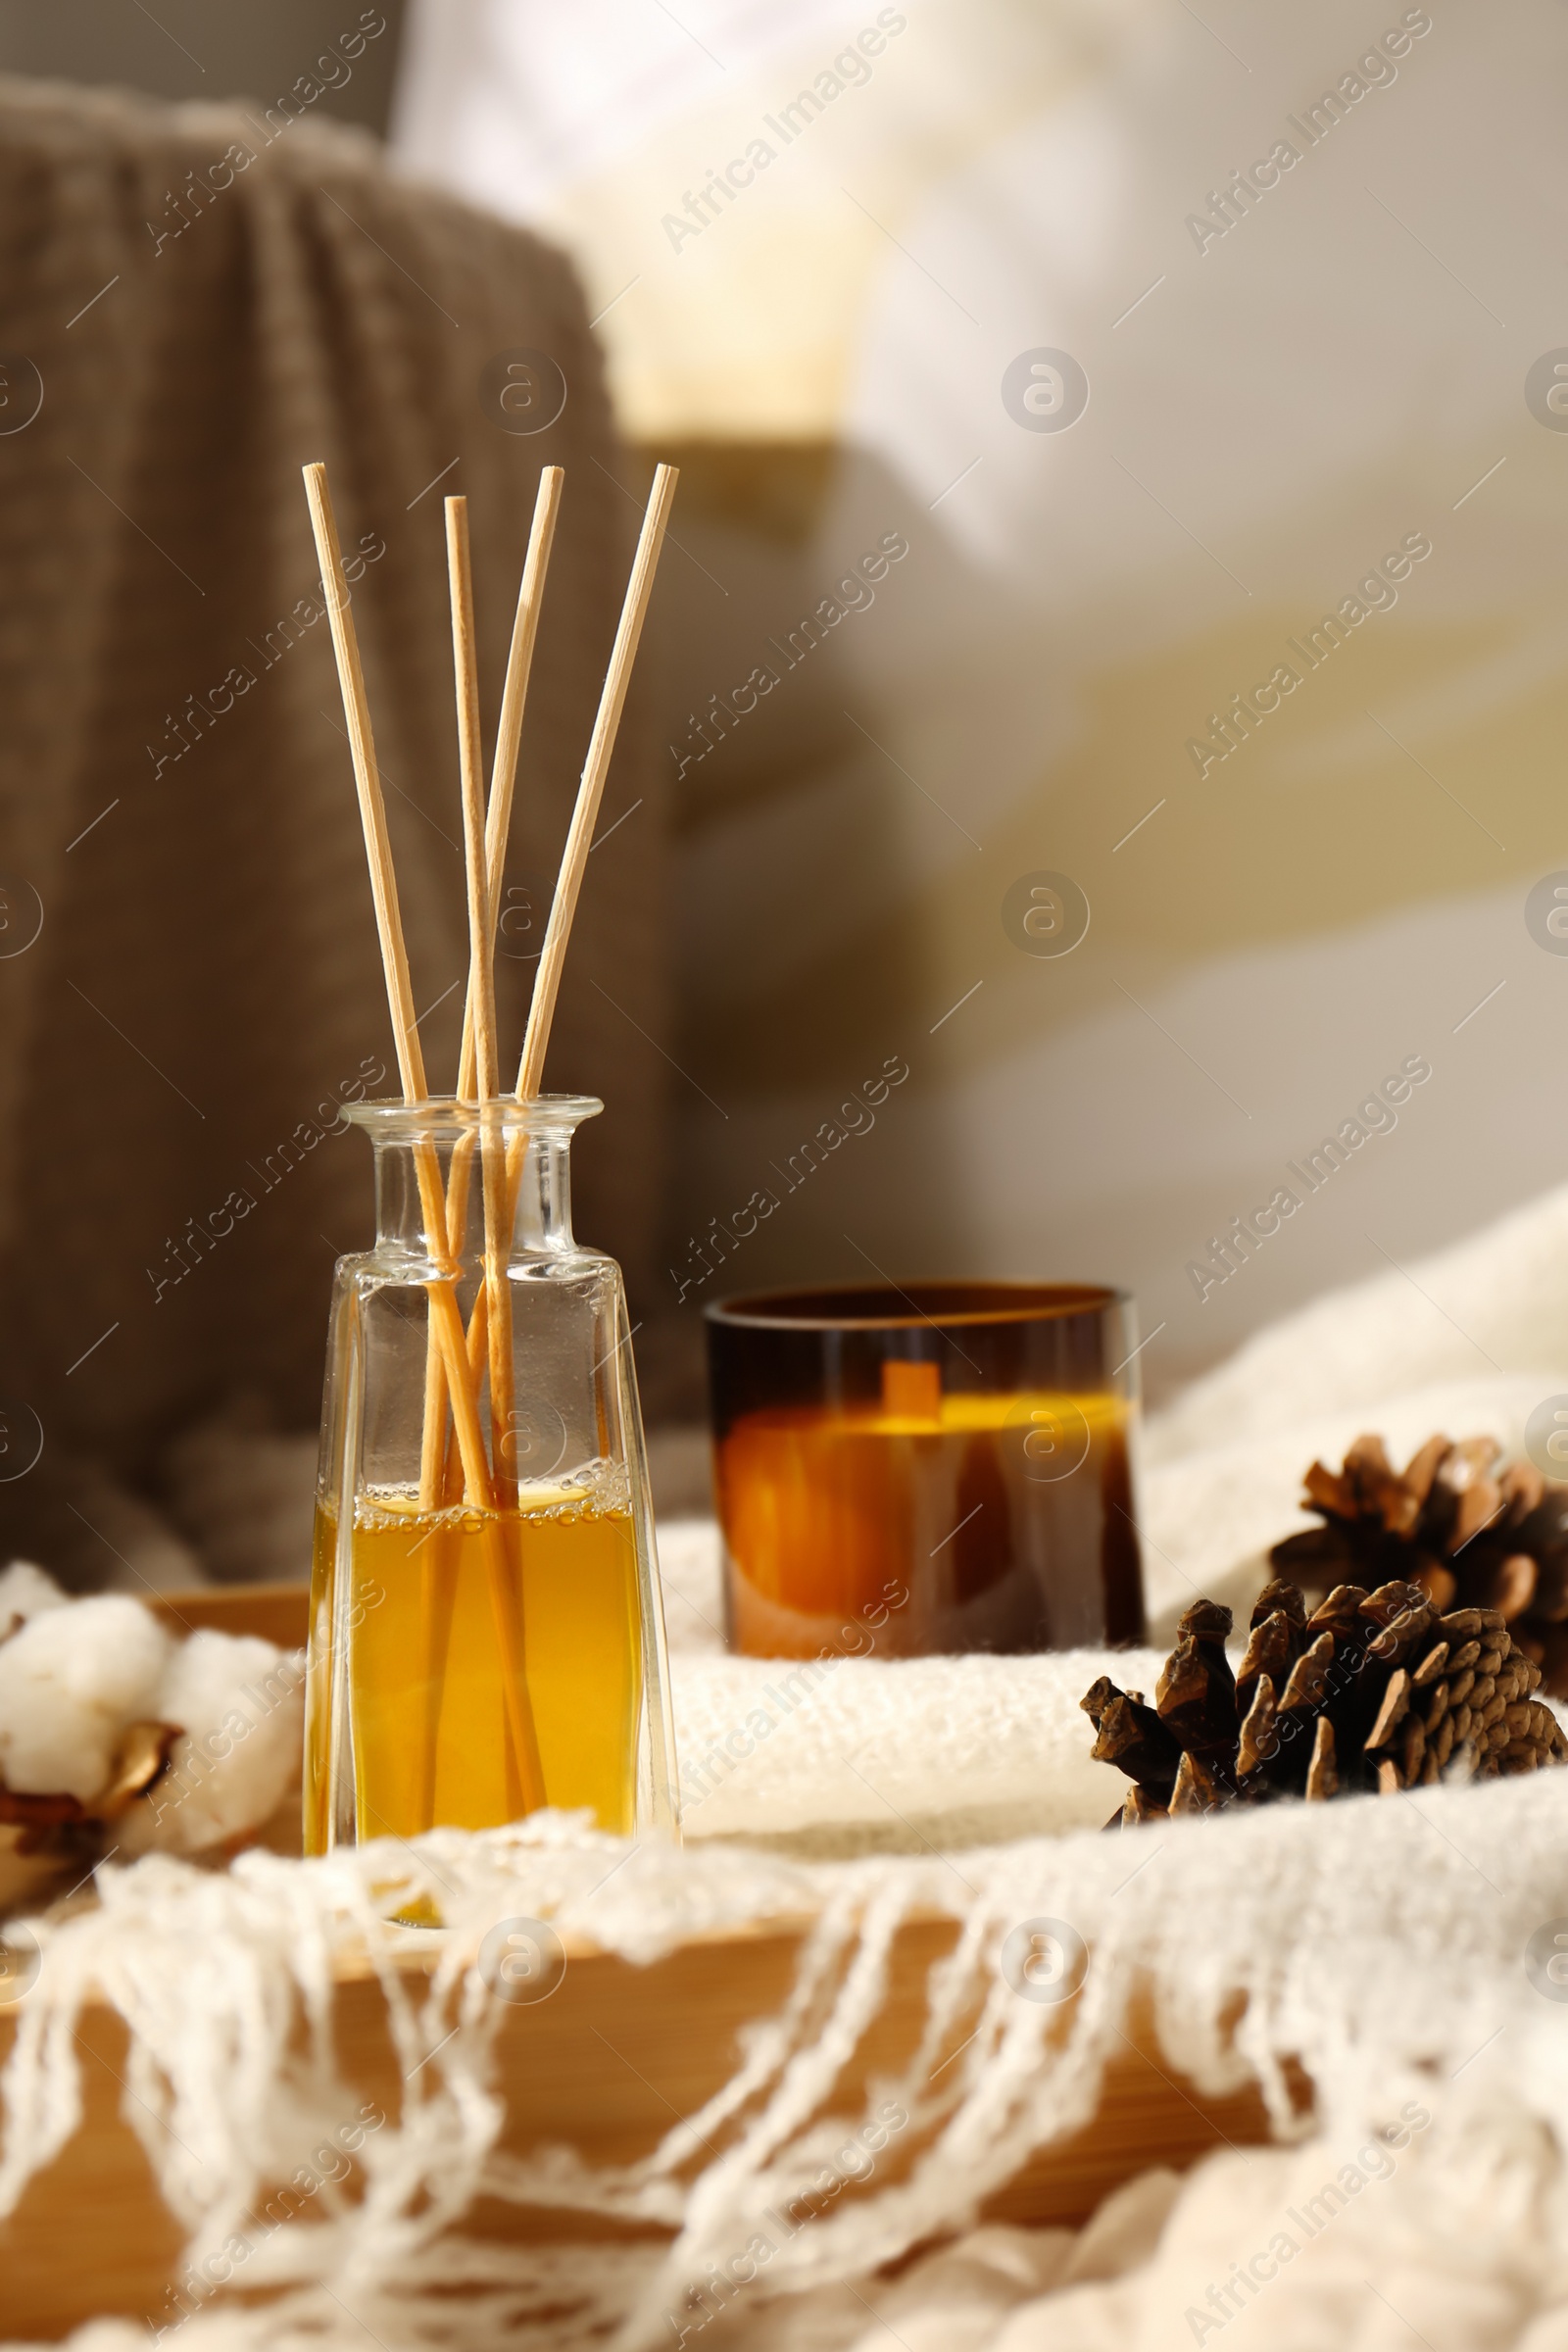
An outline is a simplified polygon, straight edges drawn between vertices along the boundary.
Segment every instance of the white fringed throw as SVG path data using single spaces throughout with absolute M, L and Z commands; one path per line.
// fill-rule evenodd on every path
M 79 2061 L 71 2021 L 96 1985 L 130 2031 L 126 2108 L 198 2264 L 235 2236 L 247 2246 L 234 2284 L 277 2290 L 270 2310 L 218 2298 L 183 2324 L 183 2352 L 255 2345 L 489 2351 L 510 2328 L 538 2348 L 675 2343 L 779 2352 L 1157 2352 L 1223 2339 L 1225 2348 L 1568 2352 L 1568 2012 L 1525 1948 L 1568 1911 L 1568 1775 L 1163 1827 L 1123 1838 L 1085 1834 L 1115 1802 L 1119 1778 L 1088 1763 L 1077 1699 L 1100 1659 L 845 1661 L 819 1676 L 719 1653 L 711 1533 L 696 1527 L 666 1537 L 677 1714 L 692 1804 L 686 1852 L 632 1851 L 554 1818 L 477 1838 L 451 1834 L 306 1865 L 253 1852 L 221 1878 L 162 1858 L 102 1874 L 103 1907 L 53 1929 L 6 2076 L 5 2203 L 76 2128 Z M 1248 1598 L 1263 1544 L 1288 1530 L 1304 1462 L 1373 1425 L 1407 1449 L 1439 1426 L 1516 1439 L 1530 1406 L 1568 1384 L 1551 1366 L 1568 1247 L 1568 1195 L 1556 1195 L 1398 1284 L 1373 1283 L 1255 1342 L 1246 1382 L 1247 1445 L 1233 1444 L 1238 1383 L 1222 1371 L 1151 1431 L 1146 1494 L 1154 1629 L 1160 1639 L 1195 1587 Z M 789 2004 L 753 2034 L 733 2083 L 640 2166 L 592 2173 L 567 2151 L 503 2158 L 486 2066 L 496 2017 L 471 1962 L 488 1925 L 522 1913 L 641 1963 L 707 1930 L 805 1914 L 815 1921 Z M 1212 2095 L 1259 2080 L 1282 2140 L 1294 2132 L 1284 2068 L 1298 2059 L 1318 2090 L 1312 2137 L 1299 2146 L 1222 2153 L 1180 2184 L 1165 2173 L 1135 2180 L 1080 2233 L 967 2227 L 1027 2155 L 1088 2122 L 1138 1985 L 1152 1986 L 1162 2053 Z M 269 2226 L 265 2197 L 359 2101 L 336 2073 L 330 2033 L 333 1957 L 365 1949 L 382 1973 L 409 2085 L 404 2110 L 362 2140 L 363 2203 L 322 2185 L 310 2221 Z M 902 2075 L 874 2083 L 859 2124 L 820 2116 L 841 2068 L 875 2017 L 899 1922 L 934 1911 L 962 1923 L 957 1949 L 931 1974 L 925 2041 Z M 476 2195 L 663 2222 L 679 2233 L 662 2246 L 510 2247 L 465 2239 L 454 2226 Z M 1060 2013 L 1018 1997 L 997 1967 L 1006 1934 L 1037 1916 L 1068 1921 L 1095 1955 L 1065 2041 L 1047 2040 Z M 906 2116 L 866 2183 L 786 2237 L 769 2219 L 849 2148 L 889 2144 L 888 2108 Z M 393 1966 L 407 1934 L 385 1916 L 424 1891 L 452 1925 L 427 2002 Z M 145 2331 L 108 2323 L 76 2338 L 77 2352 L 128 2352 Z M 1453 1311 L 1505 1372 L 1477 1384 Z M 960 2232 L 892 2278 L 882 2266 Z M 1121 1680 L 1151 1676 L 1153 1657 L 1118 1661 Z
M 1132 1838 L 1082 1835 L 941 1857 L 804 1865 L 716 1844 L 678 1856 L 626 1849 L 544 1816 L 526 1832 L 448 1835 L 308 1865 L 255 1852 L 221 1878 L 162 1858 L 104 1874 L 103 1906 L 52 1932 L 6 2079 L 11 2133 L 0 2192 L 8 2203 L 75 2128 L 78 2058 L 71 2023 L 94 1984 L 126 2020 L 132 2041 L 125 2110 L 200 2264 L 236 2235 L 249 2247 L 235 2283 L 282 2287 L 279 2309 L 189 2320 L 187 2341 L 294 2342 L 293 2329 L 324 2325 L 335 2343 L 486 2348 L 528 2321 L 537 2345 L 673 2343 L 712 2326 L 786 2343 L 846 2342 L 844 2281 L 865 2294 L 876 2266 L 958 2228 L 1035 2148 L 1088 2122 L 1139 1979 L 1152 1981 L 1164 2057 L 1214 2094 L 1258 2078 L 1282 2137 L 1294 2132 L 1284 2062 L 1298 2056 L 1318 2087 L 1320 2136 L 1299 2161 L 1258 2150 L 1223 2158 L 1189 2187 L 1153 2265 L 1085 2301 L 1065 2335 L 1024 2290 L 1066 2265 L 1063 2233 L 1003 2233 L 1018 2308 L 997 2350 L 1201 2342 L 1182 2314 L 1216 2314 L 1206 2290 L 1289 2230 L 1303 2250 L 1300 2278 L 1276 2255 L 1254 2333 L 1238 2288 L 1233 2342 L 1383 2342 L 1377 2332 L 1299 2334 L 1287 2316 L 1304 2293 L 1313 2326 L 1364 2304 L 1369 2246 L 1417 2275 L 1432 2260 L 1475 2272 L 1497 2313 L 1568 2301 L 1568 2218 L 1555 2127 L 1568 2108 L 1568 2019 L 1526 1974 L 1522 1951 L 1541 1923 L 1568 1913 L 1568 1782 L 1544 1774 L 1519 1783 L 1176 1826 Z M 792 2002 L 754 2035 L 737 2079 L 642 2165 L 591 2173 L 567 2152 L 498 2158 L 499 2106 L 485 2091 L 494 2008 L 471 1963 L 485 1926 L 523 1913 L 643 1962 L 705 1929 L 815 1912 Z M 902 1919 L 933 1911 L 964 1923 L 957 1951 L 932 1973 L 927 2038 L 904 2073 L 873 2085 L 859 2132 L 874 2147 L 876 2118 L 903 2111 L 913 2168 L 829 2207 L 733 2283 L 748 2247 L 851 2141 L 856 2124 L 819 2119 L 837 2073 L 876 2015 L 892 1936 Z M 364 2137 L 365 2203 L 318 2197 L 324 2225 L 261 2221 L 265 2198 L 361 2100 L 334 2070 L 330 2029 L 331 1957 L 364 1946 L 384 1975 L 408 2094 L 404 2114 Z M 478 2194 L 680 2225 L 672 2248 L 542 2249 L 463 2241 L 450 2228 Z M 1068 2038 L 1051 2047 L 1055 2010 L 1019 1997 L 997 1968 L 1002 1939 L 1023 1919 L 1068 1920 L 1095 1954 Z M 382 1914 L 416 1891 L 441 1904 L 454 1927 L 428 2001 L 416 2003 L 392 1963 L 409 1936 Z M 1474 2300 L 1432 2313 L 1418 2326 L 1438 2352 L 1520 2340 L 1477 2324 Z M 1350 2164 L 1365 2184 L 1317 2202 L 1318 2233 L 1301 2204 Z M 956 2056 L 956 2025 L 979 2000 L 982 2022 Z M 1169 2191 L 1145 2187 L 1143 2215 L 1162 2214 Z M 769 2298 L 822 2289 L 764 2319 Z M 1405 2118 L 1396 2151 L 1371 2136 Z M 1463 2193 L 1463 2236 L 1443 2235 Z

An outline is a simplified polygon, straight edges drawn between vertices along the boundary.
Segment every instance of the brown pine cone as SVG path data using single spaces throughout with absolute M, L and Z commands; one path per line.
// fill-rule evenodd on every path
M 1452 1444 L 1441 1435 L 1428 1441 L 1400 1473 L 1393 1469 L 1380 1437 L 1358 1437 L 1338 1473 L 1315 1461 L 1306 1475 L 1303 1503 L 1323 1518 L 1323 1528 L 1302 1531 L 1272 1547 L 1270 1565 L 1317 1593 L 1347 1575 L 1369 1587 L 1396 1579 L 1417 1583 L 1440 1610 L 1470 1606 L 1501 1611 L 1518 1646 L 1542 1668 L 1544 1688 L 1554 1695 L 1568 1695 L 1568 1486 L 1547 1482 L 1528 1460 L 1505 1461 L 1499 1444 L 1487 1437 Z
M 1568 1741 L 1550 1709 L 1535 1697 L 1542 1671 L 1513 1642 L 1499 1609 L 1467 1608 L 1444 1614 L 1413 1582 L 1392 1581 L 1369 1593 L 1361 1585 L 1338 1585 L 1310 1616 L 1298 1587 L 1276 1580 L 1258 1596 L 1245 1657 L 1234 1676 L 1223 1645 L 1233 1624 L 1229 1609 L 1201 1599 L 1180 1620 L 1178 1644 L 1161 1672 L 1153 1706 L 1102 1676 L 1080 1703 L 1096 1727 L 1095 1759 L 1116 1764 L 1135 1784 L 1112 1826 L 1272 1799 L 1396 1792 L 1445 1778 L 1509 1775 L 1568 1761 Z

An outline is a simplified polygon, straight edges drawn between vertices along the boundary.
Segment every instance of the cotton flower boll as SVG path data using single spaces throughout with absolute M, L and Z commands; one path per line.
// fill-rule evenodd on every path
M 158 1713 L 156 1700 L 171 1652 L 171 1639 L 140 1602 L 126 1595 L 108 1594 L 37 1610 L 0 1648 L 0 1779 L 17 1794 L 67 1793 L 88 1803 L 108 1782 L 116 1747 L 126 1724 Z
M 69 1597 L 45 1572 L 30 1563 L 18 1561 L 0 1572 L 0 1642 L 40 1612 L 68 1605 Z
M 1174 2347 L 1189 2341 L 1207 2341 L 1206 2332 L 1183 2322 L 1182 2316 L 1161 2307 L 1151 2316 L 1146 2301 L 1146 2279 L 1137 2273 L 1131 2280 L 1082 2284 L 1019 2305 L 1004 2323 L 986 2346 L 986 2352 L 1174 2352 Z M 1328 2338 L 1294 2339 L 1290 2352 L 1321 2351 Z M 1246 2352 L 1259 2352 L 1256 2334 Z
M 990 2352 L 1000 2326 L 1011 2312 L 1054 2284 L 1074 2247 L 1073 2233 L 1063 2229 L 1034 2230 L 990 2225 L 920 2260 L 893 2285 L 881 2285 L 866 2302 L 876 2319 L 854 2343 L 853 2352 L 879 2352 L 895 2337 L 909 2352 Z
M 170 1658 L 151 1713 L 183 1728 L 163 1777 L 115 1825 L 122 1851 L 131 1855 L 155 1849 L 183 1854 L 200 1853 L 257 1829 L 275 1812 L 299 1774 L 303 1742 L 304 1659 L 259 1638 L 230 1636 L 207 1630 L 195 1632 Z
M 1120 2277 L 1153 2255 L 1168 2218 L 1182 2191 L 1182 2178 L 1168 2168 L 1156 2168 L 1137 2176 L 1106 2198 L 1083 2230 L 1063 2274 L 1062 2284 L 1103 2280 Z

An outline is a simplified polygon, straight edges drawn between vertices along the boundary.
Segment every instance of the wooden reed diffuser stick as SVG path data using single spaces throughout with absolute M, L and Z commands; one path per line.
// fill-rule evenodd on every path
M 490 947 L 493 959 L 526 698 L 547 574 L 564 488 L 564 468 L 551 466 L 542 469 L 516 606 L 503 694 L 486 817 L 485 837 Z M 454 1155 L 448 1187 L 449 1237 L 455 1254 L 466 1226 L 470 1154 L 460 1145 Z M 476 1072 L 473 993 L 470 974 L 458 1081 L 459 1098 L 466 1100 L 473 1096 Z M 489 1322 L 486 1292 L 481 1289 L 470 1315 L 467 1357 L 476 1387 L 486 1359 Z M 444 1423 L 445 1394 L 439 1356 L 432 1347 L 427 1381 L 427 1422 Z
M 538 1095 L 569 935 L 596 821 L 679 476 L 678 469 L 662 464 L 657 466 L 582 773 L 537 970 L 515 1091 L 518 1101 L 528 1102 Z M 507 1150 L 507 1201 L 509 1221 L 514 1216 L 527 1149 L 526 1133 L 514 1137 Z
M 662 465 L 657 467 L 578 791 L 538 968 L 516 1089 L 517 1099 L 527 1102 L 537 1095 L 569 934 L 592 838 L 678 479 L 678 469 Z M 511 1141 L 507 1152 L 507 1212 L 509 1228 L 514 1215 L 526 1149 L 525 1135 Z M 469 1327 L 470 1363 L 476 1366 L 483 1342 L 481 1298 Z
M 678 479 L 678 469 L 662 464 L 657 467 L 574 808 L 541 954 L 515 1090 L 519 1102 L 531 1101 L 539 1092 L 567 944 L 601 801 Z
M 324 464 L 306 464 L 304 479 L 322 580 L 348 730 L 399 1070 L 405 1101 L 412 1103 L 426 1099 L 425 1075 L 367 695 Z
M 552 466 L 542 469 L 514 622 L 491 776 L 485 834 L 491 953 L 495 945 L 525 706 L 546 582 L 564 481 L 564 468 Z M 465 1098 L 472 1091 L 474 1076 L 473 1007 L 470 1001 L 466 1009 L 458 1093 Z
M 323 583 L 349 732 L 404 1100 L 413 1105 L 428 1099 L 385 813 L 360 657 L 324 466 L 317 463 L 303 468 Z M 456 1271 L 448 1250 L 440 1170 L 431 1145 L 416 1146 L 415 1156 L 427 1250 L 443 1275 L 426 1286 L 458 1424 L 465 1475 L 474 1501 L 490 1501 L 489 1478 L 455 1290 Z
M 480 722 L 466 499 L 451 496 L 445 501 L 470 945 L 468 1003 L 472 1009 L 477 1090 L 481 1121 L 491 1127 L 498 1081 L 492 943 L 494 935 L 481 760 Z M 498 1505 L 515 1501 L 511 1297 L 507 1278 L 508 1243 L 504 1143 L 496 1132 L 481 1132 L 485 1284 L 489 1344 L 492 1486 Z
M 472 1009 L 476 1082 L 479 1110 L 484 1241 L 483 1259 L 489 1339 L 491 1485 L 497 1508 L 504 1511 L 515 1502 L 515 1484 L 508 1463 L 514 1444 L 511 1296 L 508 1283 L 505 1145 L 493 1126 L 498 1075 L 480 721 L 466 499 L 447 497 L 445 510 L 470 952 L 468 1003 Z M 520 1592 L 520 1568 L 509 1527 L 502 1521 L 488 1529 L 487 1571 L 514 1764 L 519 1735 L 510 1694 L 525 1690 L 526 1649 Z M 440 1689 L 431 1657 L 432 1691 Z
M 347 721 L 404 1099 L 412 1105 L 427 1101 L 427 1092 L 387 827 L 360 657 L 324 466 L 317 462 L 303 468 Z M 416 1144 L 414 1153 L 427 1251 L 441 1272 L 425 1286 L 452 1405 L 468 1500 L 483 1509 L 492 1501 L 491 1484 L 455 1286 L 456 1269 L 449 1253 L 441 1173 L 432 1144 Z M 519 1662 L 517 1677 L 508 1675 L 507 1704 L 524 1808 L 531 1810 L 546 1801 L 530 1704 Z M 345 1494 L 339 1507 L 353 1514 L 356 1497 Z
M 486 939 L 491 974 L 526 696 L 564 482 L 564 468 L 551 466 L 541 473 L 513 627 L 485 821 Z M 490 1360 L 491 1395 L 506 1397 L 504 1417 L 491 1416 L 493 1467 L 498 1500 L 514 1501 L 516 1465 L 512 1386 L 513 1344 L 509 1291 L 502 1280 L 504 1310 L 498 1326 L 489 1312 L 490 1294 L 502 1269 L 494 1263 L 496 1226 L 495 1176 L 500 1173 L 504 1227 L 500 1246 L 504 1258 L 509 1253 L 513 1204 L 505 1177 L 504 1154 L 486 1146 L 486 1277 L 472 1304 L 467 1335 L 468 1371 L 476 1393 L 486 1367 L 491 1330 L 501 1329 L 504 1366 Z M 428 1812 L 433 1801 L 437 1740 L 454 1595 L 438 1560 L 431 1558 L 424 1615 L 424 1650 L 430 1677 L 421 1754 L 421 1801 Z M 448 1236 L 454 1257 L 462 1251 L 467 1224 L 473 1138 L 466 1134 L 454 1146 L 448 1173 Z M 460 1101 L 474 1098 L 477 1074 L 478 1001 L 482 982 L 471 954 L 457 1090 Z M 446 1427 L 446 1386 L 440 1353 L 431 1340 L 426 1361 L 425 1433 L 440 1438 Z M 492 1602 L 505 1652 L 513 1647 L 526 1661 L 525 1629 L 507 1592 L 492 1586 Z M 443 1493 L 456 1500 L 463 1475 L 454 1437 L 444 1475 Z M 464 655 L 454 633 L 460 685 L 460 725 L 466 690 L 462 683 Z M 477 743 L 476 721 L 468 719 L 470 741 Z M 453 550 L 449 516 L 449 571 Z

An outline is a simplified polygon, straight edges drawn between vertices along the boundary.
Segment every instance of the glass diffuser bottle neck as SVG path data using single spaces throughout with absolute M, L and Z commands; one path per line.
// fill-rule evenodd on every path
M 423 1260 L 449 1251 L 462 1260 L 476 1258 L 486 1247 L 487 1219 L 509 1257 L 572 1251 L 569 1147 L 577 1124 L 600 1107 L 588 1099 L 547 1098 L 526 1107 L 510 1101 L 484 1107 L 444 1102 L 414 1106 L 375 1103 L 354 1106 L 349 1115 L 369 1132 L 375 1154 L 377 1253 Z

